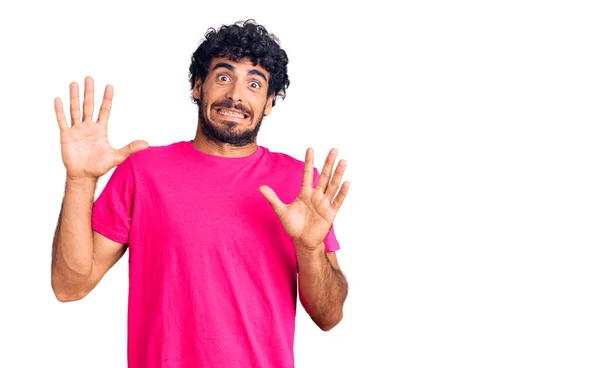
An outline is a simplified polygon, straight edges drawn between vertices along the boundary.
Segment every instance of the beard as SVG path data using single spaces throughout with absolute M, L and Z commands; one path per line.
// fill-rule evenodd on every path
M 207 116 L 207 104 L 201 95 L 199 102 L 199 125 L 204 136 L 208 139 L 218 143 L 223 143 L 238 147 L 245 146 L 254 142 L 259 131 L 264 117 L 264 108 L 258 119 L 258 121 L 255 127 L 241 132 L 236 131 L 238 123 L 231 121 L 224 121 L 224 128 L 212 123 Z M 247 114 L 250 120 L 254 120 L 254 114 L 250 111 L 240 104 L 234 105 L 232 101 L 228 100 L 224 100 L 213 105 L 212 107 L 234 108 Z

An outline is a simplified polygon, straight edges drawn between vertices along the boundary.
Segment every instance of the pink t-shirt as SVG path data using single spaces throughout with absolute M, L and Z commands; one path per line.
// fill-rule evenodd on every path
M 168 367 L 195 368 L 287 368 L 294 367 L 293 349 L 297 293 L 297 266 L 294 246 L 271 207 L 257 189 L 262 184 L 270 186 L 284 203 L 291 203 L 300 191 L 304 162 L 284 154 L 271 152 L 261 145 L 252 155 L 240 158 L 228 158 L 206 154 L 197 150 L 189 140 L 163 146 L 154 146 L 131 156 L 116 168 L 93 206 L 92 229 L 117 242 L 129 245 L 128 363 L 131 368 L 164 368 Z M 338 250 L 339 246 L 332 227 L 325 241 L 326 252 Z M 319 171 L 315 169 L 315 187 Z

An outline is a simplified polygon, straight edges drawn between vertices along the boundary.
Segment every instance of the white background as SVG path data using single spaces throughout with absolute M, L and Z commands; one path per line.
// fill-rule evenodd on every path
M 288 99 L 279 102 L 259 133 L 259 144 L 301 159 L 307 146 L 314 146 L 319 169 L 332 146 L 350 163 L 345 178 L 352 181 L 352 189 L 334 224 L 341 246 L 338 257 L 350 285 L 343 322 L 328 333 L 320 331 L 299 306 L 295 347 L 297 367 L 600 367 L 600 174 L 600 71 L 600 13 L 594 2 L 564 1 L 426 1 L 399 3 L 395 9 L 374 0 L 357 5 L 328 5 L 326 1 L 288 5 L 284 2 L 169 2 L 152 3 L 39 1 L 2 5 L 0 11 L 1 243 L 0 252 L 0 367 L 126 367 L 127 253 L 85 300 L 64 304 L 55 299 L 50 286 L 51 243 L 62 198 L 65 175 L 52 99 L 62 97 L 68 114 L 68 84 L 90 75 L 96 79 L 96 116 L 105 84 L 114 85 L 115 93 L 108 138 L 117 148 L 139 138 L 157 146 L 194 137 L 197 107 L 190 102 L 187 75 L 190 58 L 208 28 L 252 17 L 279 37 L 290 58 Z

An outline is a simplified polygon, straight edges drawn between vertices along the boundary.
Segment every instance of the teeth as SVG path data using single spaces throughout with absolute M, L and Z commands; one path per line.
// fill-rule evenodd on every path
M 218 110 L 218 113 L 225 116 L 236 117 L 240 118 L 244 118 L 244 115 L 227 110 L 221 109 L 222 110 Z

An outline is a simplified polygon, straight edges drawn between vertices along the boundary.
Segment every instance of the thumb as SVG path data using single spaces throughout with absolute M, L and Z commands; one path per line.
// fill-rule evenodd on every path
M 285 210 L 286 206 L 278 197 L 276 193 L 269 187 L 265 185 L 259 186 L 259 191 L 265 198 L 270 204 L 277 215 L 279 217 L 284 210 Z
M 126 159 L 131 155 L 135 153 L 143 150 L 149 147 L 149 145 L 146 141 L 142 140 L 137 140 L 118 150 L 117 151 L 117 160 L 119 164 Z

